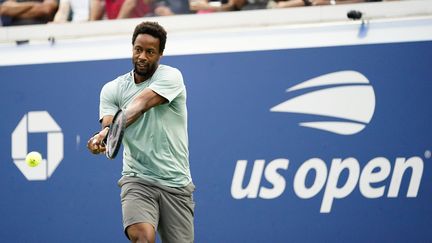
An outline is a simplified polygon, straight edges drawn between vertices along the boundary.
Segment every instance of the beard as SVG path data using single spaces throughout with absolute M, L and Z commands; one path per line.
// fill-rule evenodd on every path
M 134 62 L 134 73 L 135 73 L 140 76 L 147 77 L 152 75 L 156 69 L 156 65 L 155 63 L 151 64 L 147 64 L 143 67 L 138 66 L 137 62 Z

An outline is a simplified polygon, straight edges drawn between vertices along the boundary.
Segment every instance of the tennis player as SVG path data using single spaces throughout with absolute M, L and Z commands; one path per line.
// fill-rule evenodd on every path
M 124 231 L 130 242 L 154 242 L 158 231 L 162 241 L 167 243 L 194 242 L 194 203 L 192 195 L 195 187 L 192 181 L 189 167 L 186 96 L 186 91 L 181 72 L 177 69 L 166 65 L 158 64 L 164 52 L 167 35 L 163 27 L 154 22 L 144 22 L 136 26 L 132 39 L 132 58 L 134 69 L 127 73 L 104 85 L 100 95 L 100 120 L 102 124 L 102 130 L 92 137 L 87 144 L 88 149 L 95 154 L 105 153 L 105 149 L 103 141 L 107 134 L 114 115 L 120 109 L 125 111 L 127 123 L 123 139 L 123 167 L 122 176 L 118 183 L 121 188 L 121 197 Z

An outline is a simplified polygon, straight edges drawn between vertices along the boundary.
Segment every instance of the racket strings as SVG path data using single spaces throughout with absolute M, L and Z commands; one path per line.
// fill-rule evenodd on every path
M 116 156 L 118 152 L 121 145 L 122 140 L 126 122 L 126 118 L 124 114 L 120 109 L 115 115 L 108 134 L 106 156 L 110 159 L 114 159 Z

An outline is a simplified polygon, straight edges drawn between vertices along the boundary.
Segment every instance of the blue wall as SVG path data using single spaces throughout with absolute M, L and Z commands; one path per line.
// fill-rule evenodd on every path
M 196 242 L 421 242 L 432 240 L 431 176 L 432 122 L 431 96 L 432 84 L 432 42 L 401 43 L 213 54 L 163 57 L 162 63 L 182 69 L 188 92 L 191 173 L 196 185 Z M 0 67 L 1 88 L 0 93 L 3 114 L 0 129 L 0 242 L 127 242 L 122 232 L 119 190 L 116 184 L 121 172 L 121 157 L 111 162 L 102 156 L 90 155 L 85 146 L 88 137 L 98 129 L 98 106 L 99 92 L 104 83 L 130 70 L 132 62 L 128 59 Z M 343 70 L 353 70 L 366 76 L 375 93 L 376 104 L 372 119 L 361 132 L 347 136 L 298 126 L 298 122 L 323 117 L 288 113 L 270 112 L 270 108 L 290 98 L 287 89 L 308 79 Z M 372 186 L 385 188 L 383 196 L 373 199 L 367 198 L 360 192 L 358 184 L 346 197 L 334 200 L 329 213 L 320 212 L 325 187 L 310 199 L 301 199 L 292 187 L 296 172 L 309 158 L 320 158 L 330 171 L 333 158 L 355 158 L 362 170 L 373 158 L 384 157 L 390 162 L 391 170 L 390 175 Z M 28 181 L 14 164 L 11 154 L 11 134 L 23 116 L 29 111 L 47 110 L 61 128 L 64 135 L 64 159 L 50 178 L 45 181 Z M 252 198 L 234 199 L 231 192 L 234 171 L 238 160 L 248 160 L 243 186 L 247 187 L 255 160 L 265 160 L 265 168 L 275 159 L 289 160 L 289 168 L 276 170 L 286 184 L 282 193 L 274 199 Z M 406 197 L 412 174 L 410 169 L 404 174 L 398 197 L 392 198 L 387 197 L 396 158 L 419 158 L 423 167 L 417 197 Z M 31 133 L 28 140 L 28 150 L 38 150 L 46 157 L 46 134 Z M 345 169 L 340 175 L 337 187 L 342 187 L 350 174 Z M 264 175 L 258 185 L 271 189 L 274 185 Z M 311 188 L 317 175 L 310 172 L 305 183 Z

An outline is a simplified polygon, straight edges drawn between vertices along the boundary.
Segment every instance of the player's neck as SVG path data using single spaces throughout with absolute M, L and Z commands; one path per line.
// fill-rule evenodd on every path
M 136 73 L 135 71 L 133 72 L 134 76 L 134 80 L 135 84 L 139 84 L 146 81 L 151 78 L 157 69 L 156 67 L 156 69 L 151 72 L 150 72 L 145 75 L 141 75 Z
M 140 75 L 134 72 L 134 82 L 137 84 L 143 83 L 144 82 L 150 78 L 153 74 L 155 72 L 145 75 Z

